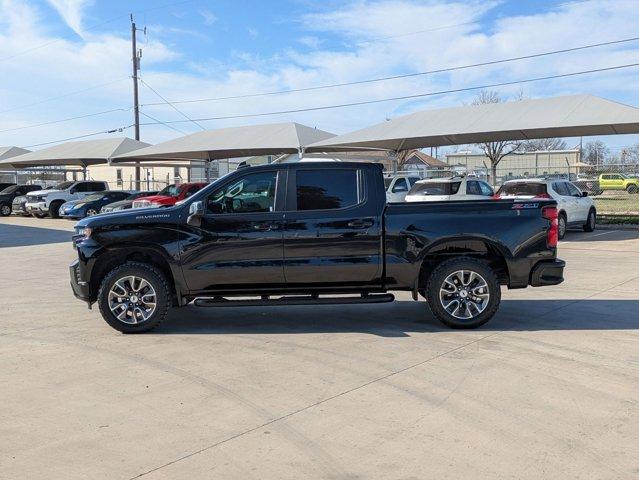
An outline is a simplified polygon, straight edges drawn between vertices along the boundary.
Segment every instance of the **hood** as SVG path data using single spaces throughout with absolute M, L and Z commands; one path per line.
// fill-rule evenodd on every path
M 91 201 L 87 201 L 84 199 L 77 199 L 79 200 L 74 200 L 66 202 L 61 206 L 64 206 L 68 207 L 70 206 L 74 206 L 72 207 L 83 205 L 87 203 L 91 203 Z
M 159 220 L 166 220 L 181 214 L 180 211 L 184 209 L 184 206 L 171 206 L 166 208 L 146 208 L 130 209 L 104 213 L 96 216 L 87 217 L 79 221 L 75 226 L 77 228 L 81 227 L 98 228 L 108 228 L 123 225 L 150 223 L 155 223 Z
M 59 190 L 51 189 L 49 190 L 40 190 L 29 192 L 28 191 L 27 196 L 36 196 L 47 195 L 53 193 L 57 193 L 62 192 Z
M 169 202 L 175 200 L 176 202 L 178 197 L 174 197 L 163 195 L 153 195 L 155 196 L 141 197 L 137 198 L 133 201 L 148 201 L 154 203 L 162 203 Z

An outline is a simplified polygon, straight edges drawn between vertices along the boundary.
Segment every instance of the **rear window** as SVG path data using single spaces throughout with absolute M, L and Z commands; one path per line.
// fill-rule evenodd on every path
M 498 192 L 498 195 L 505 196 L 536 196 L 547 193 L 546 189 L 546 185 L 542 183 L 530 183 L 518 182 L 516 183 L 506 184 L 501 187 Z
M 461 182 L 429 182 L 427 183 L 416 183 L 409 191 L 408 195 L 453 195 L 458 193 Z

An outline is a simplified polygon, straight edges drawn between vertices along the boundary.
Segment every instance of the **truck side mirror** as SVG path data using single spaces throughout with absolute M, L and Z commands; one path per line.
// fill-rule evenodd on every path
M 204 214 L 204 203 L 201 201 L 196 201 L 191 203 L 189 207 L 189 215 L 187 219 L 187 224 L 191 226 L 200 227 L 201 225 L 201 219 Z

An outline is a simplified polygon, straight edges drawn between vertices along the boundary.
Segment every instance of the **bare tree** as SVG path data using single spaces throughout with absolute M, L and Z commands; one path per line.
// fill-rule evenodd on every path
M 561 150 L 566 150 L 567 146 L 566 142 L 560 138 L 545 138 L 541 139 L 537 139 L 527 140 L 522 142 L 521 149 L 526 152 L 542 151 Z
M 600 140 L 595 140 L 587 143 L 583 146 L 582 157 L 582 161 L 589 164 L 596 165 L 601 165 L 609 159 L 610 155 L 610 150 L 605 143 Z
M 488 142 L 476 144 L 481 149 L 490 162 L 492 184 L 496 185 L 496 177 L 497 167 L 499 163 L 505 156 L 518 150 L 521 146 L 521 141 L 500 141 L 496 142 Z M 481 90 L 471 104 L 475 105 L 499 103 L 506 101 L 496 91 L 486 90 Z M 523 96 L 520 92 L 519 98 L 520 100 Z

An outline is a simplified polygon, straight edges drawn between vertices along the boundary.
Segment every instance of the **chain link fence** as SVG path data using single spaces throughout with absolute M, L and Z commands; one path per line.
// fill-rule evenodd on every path
M 594 165 L 579 164 L 573 165 L 559 166 L 537 172 L 530 168 L 517 168 L 497 169 L 496 188 L 509 180 L 532 178 L 558 178 L 568 180 L 593 197 L 599 215 L 610 217 L 629 217 L 639 220 L 639 164 L 616 164 Z M 448 169 L 420 169 L 399 171 L 397 175 L 417 175 L 423 178 L 440 178 L 458 175 L 474 176 L 493 184 L 490 173 L 488 168 L 470 168 L 462 164 L 453 165 Z

